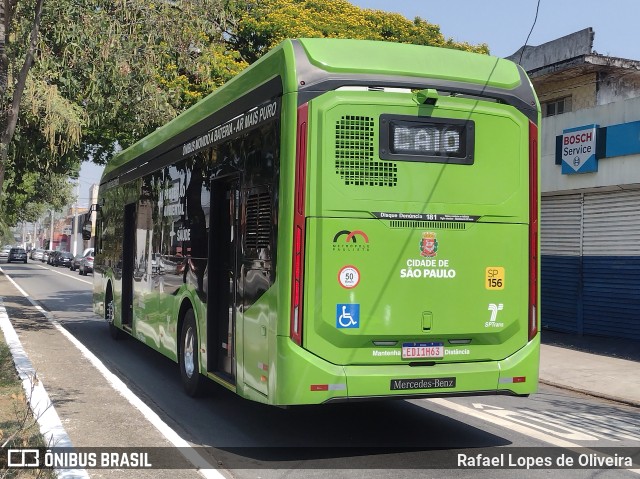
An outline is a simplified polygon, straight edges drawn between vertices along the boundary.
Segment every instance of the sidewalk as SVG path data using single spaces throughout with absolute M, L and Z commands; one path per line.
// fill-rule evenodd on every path
M 633 405 L 640 407 L 640 341 L 574 335 L 543 330 L 540 367 L 540 382 L 546 384 Z
M 5 275 L 0 272 L 0 296 L 4 313 L 9 319 L 23 349 L 17 353 L 20 359 L 28 358 L 30 364 L 28 374 L 37 387 L 42 386 L 44 393 L 36 398 L 34 406 L 36 410 L 49 412 L 49 401 L 54 405 L 57 421 L 50 421 L 43 426 L 41 422 L 45 415 L 37 414 L 42 432 L 56 432 L 47 436 L 55 446 L 68 442 L 73 445 L 104 450 L 108 452 L 110 448 L 133 448 L 137 451 L 147 448 L 175 448 L 177 443 L 184 447 L 176 439 L 182 430 L 167 433 L 168 427 L 157 415 L 160 411 L 154 403 L 141 405 L 128 399 L 132 394 L 124 383 L 108 378 L 96 368 L 91 359 L 89 349 L 85 352 L 71 344 L 68 338 L 24 297 L 18 291 Z M 127 479 L 133 477 L 137 479 L 202 479 L 202 475 L 185 460 L 183 469 L 91 469 L 91 479 Z M 64 313 L 66 320 L 85 321 L 85 326 L 89 328 L 93 322 L 82 320 L 83 315 L 91 314 L 89 305 Z M 65 479 L 87 478 L 86 470 L 81 469 L 61 469 L 58 477 Z M 219 477 L 211 472 L 210 477 Z

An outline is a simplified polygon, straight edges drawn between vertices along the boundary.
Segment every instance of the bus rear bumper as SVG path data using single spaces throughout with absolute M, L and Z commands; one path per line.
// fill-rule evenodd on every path
M 536 392 L 538 383 L 539 347 L 539 333 L 536 338 L 508 358 L 498 361 L 436 363 L 430 366 L 388 365 L 363 365 L 341 366 L 329 363 L 292 343 L 289 338 L 279 337 L 280 351 L 287 352 L 281 355 L 278 369 L 276 394 L 271 395 L 274 404 L 286 405 L 297 404 L 313 404 L 356 400 L 426 397 L 439 397 L 494 394 L 524 396 Z

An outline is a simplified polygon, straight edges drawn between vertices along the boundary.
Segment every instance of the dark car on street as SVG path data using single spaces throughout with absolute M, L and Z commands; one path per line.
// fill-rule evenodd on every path
M 71 263 L 73 260 L 73 254 L 69 252 L 57 252 L 59 253 L 53 256 L 52 263 L 53 266 L 57 266 L 70 267 Z
M 48 255 L 46 257 L 46 263 L 50 265 L 53 265 L 54 260 L 55 262 L 55 257 L 61 252 L 59 251 L 50 251 Z
M 8 263 L 15 261 L 20 262 L 27 263 L 27 254 L 24 248 L 11 248 L 8 255 L 7 260 Z

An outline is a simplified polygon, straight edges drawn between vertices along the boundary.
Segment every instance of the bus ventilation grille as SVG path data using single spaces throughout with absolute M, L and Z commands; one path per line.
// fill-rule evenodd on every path
M 269 191 L 261 191 L 263 192 L 252 193 L 248 194 L 246 204 L 246 228 L 245 245 L 247 249 L 257 249 L 268 248 L 270 244 L 271 228 L 271 201 Z
M 394 162 L 374 160 L 374 118 L 362 116 L 343 116 L 336 124 L 336 135 L 335 158 L 336 172 L 347 185 L 364 186 L 382 186 L 393 187 L 397 186 L 397 167 Z
M 393 220 L 395 221 L 390 221 L 390 228 L 404 228 L 439 229 L 462 230 L 466 229 L 466 224 L 462 222 L 445 222 L 423 221 L 397 221 Z

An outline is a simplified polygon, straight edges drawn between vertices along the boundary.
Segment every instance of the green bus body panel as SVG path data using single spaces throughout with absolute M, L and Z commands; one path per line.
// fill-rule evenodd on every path
M 338 365 L 408 363 L 399 356 L 402 342 L 445 342 L 445 362 L 487 361 L 503 359 L 522 347 L 527 341 L 528 278 L 520 272 L 527 271 L 528 251 L 526 247 L 528 230 L 527 225 L 490 224 L 478 223 L 470 224 L 463 230 L 432 228 L 389 228 L 389 221 L 328 218 L 308 220 L 307 260 L 308 282 L 305 311 L 305 347 L 318 356 Z M 338 304 L 359 304 L 359 328 L 339 328 L 337 322 L 340 311 Z M 369 238 L 368 249 L 340 249 L 355 246 L 344 243 L 344 235 L 336 242 L 331 242 L 338 231 L 363 231 Z M 437 256 L 430 258 L 421 257 L 420 241 L 424 232 L 434 232 L 438 245 Z M 360 279 L 357 286 L 349 290 L 341 285 L 338 276 L 344 266 L 354 266 L 359 272 Z M 505 268 L 504 290 L 487 290 L 487 268 Z M 503 305 L 492 323 L 490 304 Z M 470 340 L 463 346 L 450 345 L 447 340 Z M 394 341 L 393 347 L 375 346 L 373 342 Z
M 150 156 L 176 148 L 175 140 L 201 128 L 211 115 L 277 77 L 282 81 L 280 157 L 277 230 L 277 262 L 272 286 L 250 305 L 236 304 L 235 350 L 236 372 L 235 385 L 206 370 L 207 355 L 216 348 L 208 343 L 206 305 L 192 286 L 176 284 L 159 294 L 148 294 L 143 279 L 134 285 L 132 335 L 176 361 L 179 335 L 178 315 L 183 300 L 194 305 L 199 338 L 200 372 L 246 398 L 274 405 L 316 404 L 348 398 L 430 396 L 479 392 L 529 394 L 537 389 L 540 334 L 528 342 L 529 246 L 529 113 L 502 100 L 438 95 L 435 105 L 417 104 L 415 92 L 330 90 L 334 76 L 349 77 L 367 87 L 367 78 L 399 78 L 473 85 L 479 93 L 484 85 L 513 92 L 523 87 L 520 69 L 511 62 L 487 56 L 436 48 L 380 42 L 330 39 L 305 39 L 283 42 L 242 73 L 172 121 L 118 155 L 105 169 L 100 195 L 108 201 L 104 208 L 117 208 L 137 200 L 138 181 L 115 187 L 106 184 Z M 381 115 L 474 122 L 473 159 L 470 165 L 383 159 Z M 297 116 L 299 103 L 308 101 L 305 207 L 305 250 L 301 347 L 290 340 Z M 122 284 L 108 267 L 101 267 L 98 253 L 94 278 L 94 310 L 104 317 L 105 288 L 110 281 L 116 303 L 115 324 L 120 327 Z M 399 355 L 403 343 L 444 343 L 445 356 L 427 367 L 413 367 Z M 354 158 L 339 158 L 338 124 L 356 125 L 356 131 L 346 133 L 356 139 Z M 338 328 L 340 305 L 359 305 L 358 328 Z M 358 269 L 359 282 L 351 288 L 340 283 L 339 272 L 347 267 Z M 424 234 L 438 242 L 436 254 L 425 256 L 422 244 Z M 488 288 L 489 269 L 501 269 L 502 287 Z M 312 72 L 320 87 L 304 87 L 302 73 L 311 71 L 310 65 L 324 73 Z M 455 220 L 417 221 L 410 214 L 448 215 Z M 366 124 L 364 136 L 358 124 Z M 455 385 L 445 383 L 455 377 Z
M 388 212 L 454 214 L 481 215 L 484 221 L 528 222 L 528 120 L 513 108 L 495 103 L 481 103 L 468 99 L 444 97 L 438 98 L 436 107 L 418 106 L 411 94 L 336 91 L 325 94 L 311 102 L 310 110 L 311 124 L 310 135 L 316 147 L 309 150 L 309 179 L 308 216 L 369 216 L 372 211 Z M 474 164 L 468 165 L 403 161 L 385 161 L 379 159 L 380 117 L 383 113 L 418 118 L 439 118 L 475 121 Z M 385 169 L 392 166 L 396 169 L 397 186 L 368 186 L 346 185 L 336 167 L 338 126 L 342 119 L 356 117 L 371 122 L 370 132 L 373 136 L 355 154 L 367 161 L 372 174 L 383 174 Z M 363 129 L 353 125 L 349 134 L 364 135 Z M 367 147 L 372 149 L 370 157 L 364 157 Z M 358 170 L 354 174 L 358 180 Z
M 331 364 L 328 378 L 310 378 L 311 385 L 335 380 L 335 366 L 344 366 L 344 382 L 332 383 L 334 389 L 324 393 L 327 398 L 380 396 L 402 394 L 437 394 L 439 389 L 390 391 L 391 380 L 455 378 L 455 387 L 442 389 L 441 394 L 505 390 L 521 395 L 536 391 L 538 359 L 535 341 L 528 343 L 529 179 L 529 120 L 511 106 L 462 98 L 439 97 L 435 106 L 418 105 L 411 93 L 336 91 L 323 94 L 310 102 L 306 240 L 303 345 L 320 362 Z M 394 182 L 384 176 L 391 162 L 381 160 L 380 115 L 395 115 L 402 117 L 473 120 L 475 128 L 473 164 L 464 165 L 441 162 L 393 161 Z M 444 358 L 433 360 L 433 368 L 410 368 L 411 360 L 401 358 L 402 343 L 444 343 Z M 339 327 L 340 305 L 358 305 L 359 325 L 353 328 Z M 411 221 L 411 213 L 469 217 L 476 221 Z M 345 287 L 338 278 L 342 268 L 354 268 L 360 277 L 356 287 Z M 437 240 L 437 252 L 431 257 L 422 256 L 421 239 L 425 232 Z M 339 149 L 346 136 L 356 152 L 339 165 Z M 503 285 L 497 289 L 488 287 L 489 270 L 502 269 Z M 501 383 L 501 366 L 516 377 L 527 377 L 524 382 Z M 397 219 L 375 218 L 374 212 L 398 213 Z M 346 233 L 359 232 L 350 240 Z M 310 398 L 322 392 L 309 391 Z
M 311 63 L 329 72 L 395 75 L 413 76 L 488 85 L 506 89 L 511 89 L 519 85 L 520 77 L 516 65 L 510 61 L 491 56 L 448 49 L 407 44 L 383 43 L 375 41 L 325 38 L 321 39 L 300 39 Z
M 486 361 L 470 362 L 463 365 L 452 363 L 437 364 L 431 367 L 412 367 L 408 365 L 365 365 L 339 366 L 323 360 L 302 348 L 295 346 L 288 338 L 278 337 L 277 374 L 271 378 L 274 394 L 269 397 L 269 403 L 278 405 L 315 404 L 334 401 L 372 397 L 436 396 L 470 393 L 500 393 L 524 395 L 536 392 L 538 383 L 539 335 L 533 341 L 529 342 L 512 356 L 502 361 Z M 392 380 L 411 381 L 423 379 L 443 379 L 456 378 L 456 386 L 424 389 L 391 390 Z M 513 377 L 526 377 L 526 382 L 512 382 Z M 314 386 L 327 386 L 326 390 Z

